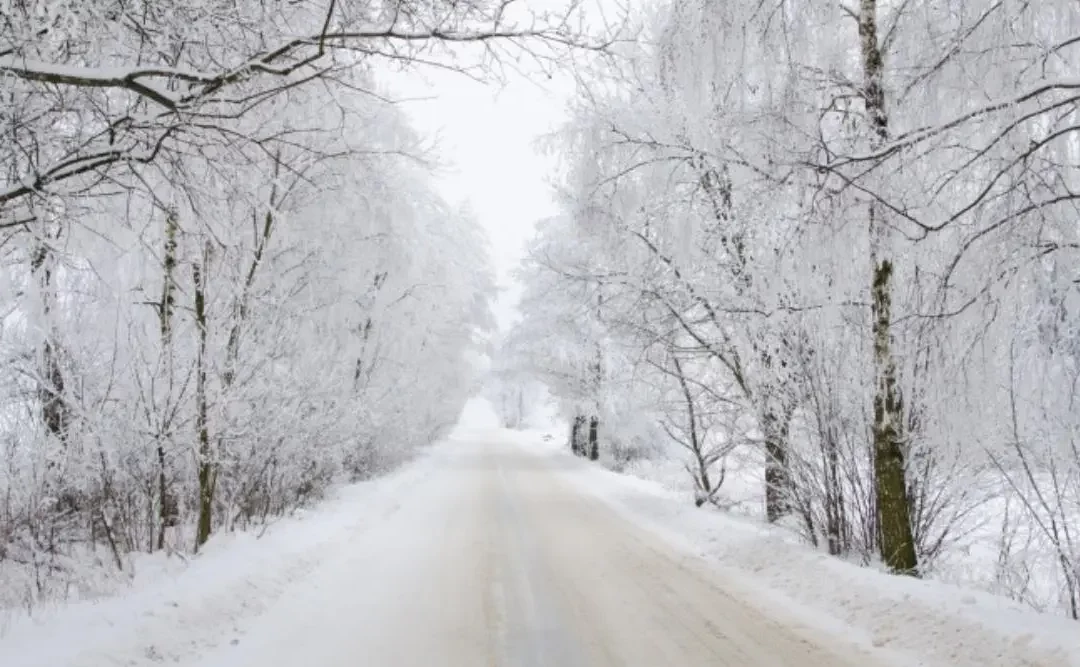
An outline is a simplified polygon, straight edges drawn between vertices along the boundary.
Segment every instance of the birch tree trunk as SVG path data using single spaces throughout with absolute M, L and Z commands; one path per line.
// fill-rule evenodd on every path
M 793 409 L 776 409 L 775 405 L 787 403 L 785 395 L 789 388 L 777 383 L 764 383 L 752 390 L 741 372 L 734 375 L 746 398 L 759 406 L 758 413 L 764 440 L 765 462 L 765 511 L 767 522 L 774 523 L 791 513 L 790 491 L 791 479 L 789 468 L 787 439 L 790 428 L 790 420 Z M 701 187 L 708 196 L 723 250 L 729 259 L 731 280 L 740 294 L 749 294 L 753 286 L 751 275 L 747 265 L 746 241 L 742 232 L 733 226 L 733 187 L 729 171 L 725 164 L 720 170 L 707 168 L 704 156 L 699 156 L 695 161 Z M 772 376 L 780 350 L 771 352 L 767 349 L 756 349 L 767 374 Z M 718 328 L 722 325 L 713 308 L 708 306 L 709 315 Z
M 165 223 L 165 242 L 163 262 L 163 289 L 158 311 L 162 354 L 166 364 L 167 384 L 171 392 L 173 384 L 172 325 L 174 302 L 178 222 L 175 211 L 168 211 Z M 156 546 L 158 550 L 164 549 L 166 529 L 176 524 L 178 508 L 168 489 L 165 441 L 169 428 L 164 428 L 157 436 L 158 484 L 159 504 L 159 522 Z
M 872 262 L 871 305 L 874 364 L 873 451 L 876 495 L 882 560 L 895 573 L 917 576 L 918 568 L 906 482 L 903 424 L 903 407 L 898 384 L 895 358 L 892 348 L 891 297 L 892 293 L 893 265 L 888 252 L 888 229 L 881 217 L 882 213 L 873 201 L 868 206 Z M 885 106 L 883 82 L 883 58 L 877 35 L 876 0 L 861 0 L 859 22 L 864 81 L 863 99 L 872 131 L 873 147 L 879 147 L 888 140 L 888 118 Z
M 196 551 L 208 540 L 212 529 L 212 515 L 216 478 L 216 466 L 211 449 L 207 419 L 208 415 L 206 388 L 207 375 L 206 366 L 207 326 L 204 265 L 206 256 L 204 253 L 204 263 L 195 262 L 192 267 L 194 290 L 194 306 L 198 343 L 196 359 L 196 431 L 198 446 L 198 469 L 199 509 L 196 542 Z

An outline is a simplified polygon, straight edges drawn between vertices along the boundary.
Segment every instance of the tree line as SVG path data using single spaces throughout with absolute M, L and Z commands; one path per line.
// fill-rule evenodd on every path
M 759 479 L 762 517 L 789 526 L 830 554 L 880 562 L 897 574 L 934 575 L 948 568 L 977 539 L 995 555 L 976 565 L 979 586 L 1078 617 L 1080 457 L 1077 452 L 1078 232 L 1080 129 L 1080 15 L 1069 2 L 940 0 L 720 3 L 695 1 L 660 3 L 639 22 L 640 39 L 618 47 L 616 58 L 581 61 L 569 121 L 549 139 L 549 149 L 564 159 L 555 187 L 561 213 L 541 223 L 523 268 L 522 318 L 505 348 L 506 361 L 544 380 L 574 429 L 574 450 L 596 458 L 593 434 L 613 459 L 680 451 L 699 504 L 725 505 L 724 484 L 736 472 Z
M 435 67 L 490 80 L 507 59 L 552 68 L 569 48 L 595 47 L 574 30 L 570 10 L 537 14 L 504 0 L 487 3 L 199 0 L 14 0 L 0 15 L 0 546 L 0 607 L 32 609 L 39 601 L 93 594 L 132 572 L 138 553 L 198 551 L 214 533 L 260 525 L 322 494 L 332 484 L 378 474 L 447 431 L 473 387 L 475 363 L 493 323 L 488 304 L 493 288 L 484 236 L 471 216 L 444 201 L 435 186 L 425 140 L 415 132 L 384 84 L 384 77 Z

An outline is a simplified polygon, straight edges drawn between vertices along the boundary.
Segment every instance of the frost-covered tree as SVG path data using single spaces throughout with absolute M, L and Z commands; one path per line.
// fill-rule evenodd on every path
M 259 141 L 258 122 L 290 92 L 322 84 L 356 86 L 374 95 L 378 90 L 347 78 L 355 68 L 442 66 L 483 78 L 500 59 L 527 59 L 541 67 L 552 67 L 568 46 L 594 46 L 576 30 L 575 4 L 563 11 L 531 12 L 508 0 L 459 3 L 394 0 L 387 2 L 346 2 L 339 0 L 301 0 L 285 3 L 216 0 L 144 2 L 81 0 L 8 0 L 0 10 L 0 74 L 5 84 L 0 106 L 4 112 L 0 198 L 0 223 L 8 227 L 41 219 L 35 201 L 63 195 L 68 207 L 139 175 L 143 167 L 213 150 L 223 142 Z
M 1071 75 L 1080 56 L 1080 16 L 1066 2 L 891 2 L 819 3 L 780 1 L 760 3 L 667 2 L 644 21 L 643 40 L 622 51 L 623 58 L 580 69 L 581 83 L 570 121 L 551 143 L 568 165 L 559 178 L 564 214 L 558 230 L 541 227 L 527 279 L 537 293 L 559 297 L 524 301 L 525 319 L 583 321 L 584 293 L 604 290 L 600 333 L 571 337 L 585 351 L 588 339 L 604 341 L 606 402 L 653 405 L 644 414 L 668 429 L 666 441 L 687 440 L 655 398 L 679 391 L 677 359 L 733 445 L 758 461 L 765 518 L 790 525 L 831 553 L 876 558 L 898 574 L 935 574 L 957 559 L 957 540 L 987 539 L 987 524 L 1004 521 L 997 574 L 983 566 L 983 582 L 1029 601 L 1077 613 L 1076 552 L 1070 526 L 1078 516 L 1071 388 L 1074 277 L 1067 269 L 1077 249 L 1077 85 Z M 1019 555 L 1018 542 L 1040 545 Z M 560 257 L 546 266 L 535 257 Z
M 199 548 L 213 533 L 259 523 L 318 496 L 330 483 L 373 475 L 447 432 L 470 392 L 484 330 L 493 326 L 487 303 L 492 290 L 485 244 L 474 220 L 441 200 L 422 158 L 421 143 L 394 105 L 360 91 L 378 87 L 369 75 L 354 71 L 358 90 L 305 88 L 277 98 L 278 109 L 259 120 L 260 142 L 223 140 L 211 150 L 164 161 L 69 209 L 63 197 L 30 201 L 39 221 L 7 230 L 1 272 L 5 293 L 0 345 L 5 390 L 0 483 L 0 574 L 5 582 L 3 605 L 25 605 L 112 579 L 87 570 L 130 571 L 132 552 Z
M 4 378 L 0 449 L 0 605 L 25 604 L 104 579 L 86 568 L 130 572 L 132 552 L 199 549 L 214 533 L 268 520 L 320 494 L 330 483 L 372 475 L 440 436 L 457 418 L 493 324 L 487 305 L 493 290 L 484 238 L 467 212 L 450 206 L 435 192 L 421 140 L 386 96 L 381 77 L 433 67 L 491 80 L 511 61 L 549 72 L 573 48 L 603 46 L 580 31 L 578 4 L 536 12 L 512 2 L 344 2 L 340 0 L 154 2 L 14 0 L 0 3 L 0 277 L 0 372 Z

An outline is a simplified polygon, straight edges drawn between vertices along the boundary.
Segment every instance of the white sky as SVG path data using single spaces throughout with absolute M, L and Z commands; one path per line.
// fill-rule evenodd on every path
M 536 138 L 558 126 L 563 116 L 569 88 L 568 83 L 536 82 L 515 74 L 503 85 L 482 85 L 460 75 L 427 72 L 423 78 L 396 79 L 391 83 L 397 97 L 424 98 L 402 102 L 419 132 L 428 137 L 438 137 L 437 155 L 448 165 L 439 178 L 442 193 L 452 204 L 467 202 L 490 237 L 492 258 L 501 292 L 494 309 L 502 330 L 517 316 L 514 308 L 519 290 L 511 275 L 522 256 L 524 243 L 532 236 L 535 222 L 555 212 L 548 180 L 554 169 L 554 158 L 537 150 Z

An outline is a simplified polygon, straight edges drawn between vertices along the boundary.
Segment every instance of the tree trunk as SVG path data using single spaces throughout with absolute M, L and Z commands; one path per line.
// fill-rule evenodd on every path
M 848 551 L 848 541 L 846 537 L 846 523 L 843 488 L 840 480 L 839 461 L 839 448 L 835 431 L 831 426 L 826 426 L 823 430 L 823 443 L 825 463 L 825 497 L 826 533 L 829 555 L 842 555 Z
M 61 349 L 55 341 L 55 330 L 51 322 L 53 279 L 51 263 L 51 251 L 43 240 L 35 250 L 31 259 L 31 270 L 37 277 L 42 309 L 44 337 L 41 353 L 40 381 L 38 385 L 38 395 L 41 405 L 41 419 L 48 433 L 55 437 L 60 444 L 66 445 L 70 412 L 64 396 L 65 385 L 61 361 Z
M 275 222 L 272 207 L 275 203 L 276 189 L 271 194 L 267 210 L 264 216 L 260 233 L 256 236 L 253 255 L 241 288 L 241 293 L 234 304 L 233 311 L 233 319 L 226 345 L 225 369 L 222 375 L 223 386 L 227 389 L 231 386 L 235 378 L 236 366 L 239 358 L 242 330 L 248 316 L 248 308 L 252 290 L 267 247 L 273 234 Z
M 901 574 L 918 575 L 917 558 L 911 523 L 910 503 L 906 493 L 904 444 L 902 431 L 903 409 L 897 378 L 896 364 L 892 349 L 891 317 L 892 261 L 885 255 L 888 232 L 875 205 L 872 201 L 868 206 L 871 241 L 871 257 L 873 266 L 871 312 L 873 322 L 874 366 L 873 454 L 882 560 L 893 571 Z M 861 0 L 859 26 L 864 72 L 863 98 L 873 133 L 873 142 L 876 148 L 888 141 L 888 120 L 885 107 L 883 80 L 883 61 L 876 30 L 876 0 Z
M 687 432 L 689 440 L 689 446 L 694 457 L 697 470 L 695 476 L 695 506 L 700 507 L 713 498 L 714 491 L 708 469 L 710 464 L 705 458 L 703 449 L 705 444 L 699 435 L 698 426 L 698 419 L 693 395 L 686 380 L 686 375 L 677 355 L 671 352 L 671 359 L 686 405 Z
M 165 357 L 169 377 L 168 386 L 172 387 L 172 320 L 174 304 L 175 276 L 178 224 L 176 213 L 171 211 L 166 215 L 165 230 L 165 244 L 163 262 L 163 283 L 162 294 L 159 306 L 159 322 L 162 353 Z M 159 433 L 157 439 L 159 512 L 158 536 L 156 546 L 158 550 L 164 549 L 166 530 L 177 522 L 177 504 L 168 491 L 165 444 L 166 433 Z
M 598 414 L 600 411 L 602 391 L 604 385 L 604 352 L 599 340 L 595 344 L 595 360 L 593 366 L 592 403 Z M 599 458 L 599 415 L 595 413 L 590 416 L 587 453 L 589 459 L 596 462 Z M 596 318 L 598 322 L 603 322 L 602 308 L 604 303 L 603 292 L 603 284 L 599 283 L 597 290 Z
M 765 440 L 766 467 L 765 472 L 766 500 L 766 517 L 768 522 L 772 523 L 789 514 L 791 510 L 788 492 L 790 483 L 788 469 L 786 440 L 788 428 L 788 416 L 778 415 L 773 409 L 767 408 L 762 418 L 763 433 Z
M 364 325 L 359 331 L 361 338 L 361 352 L 357 358 L 354 373 L 354 391 L 359 390 L 363 374 L 372 370 L 370 366 L 365 369 L 365 359 L 367 355 L 373 324 L 373 319 L 369 314 Z M 388 273 L 382 272 L 375 275 L 368 302 L 369 312 L 374 310 L 374 304 L 380 291 L 386 280 Z
M 207 405 L 206 386 L 207 374 L 206 370 L 207 320 L 205 308 L 205 289 L 203 269 L 199 262 L 195 262 L 192 267 L 194 288 L 194 307 L 198 339 L 196 381 L 196 426 L 198 445 L 198 466 L 199 510 L 196 540 L 196 551 L 208 540 L 212 529 L 212 516 L 217 468 L 211 450 L 207 419 L 208 410 Z
M 598 436 L 599 418 L 594 416 L 589 419 L 588 448 L 588 456 L 590 460 L 595 461 L 599 459 L 599 445 Z
M 573 420 L 570 441 L 572 453 L 579 456 L 584 455 L 584 449 L 581 444 L 583 439 L 582 430 L 585 426 L 586 418 L 582 415 L 576 415 Z
M 890 285 L 892 266 L 888 260 L 875 261 L 872 301 L 875 371 L 874 423 L 873 427 L 874 453 L 874 464 L 882 560 L 895 573 L 917 575 L 917 559 L 910 517 L 911 513 L 907 494 L 903 435 L 901 431 L 903 407 L 897 384 L 895 361 L 892 354 L 890 329 L 891 319 Z

